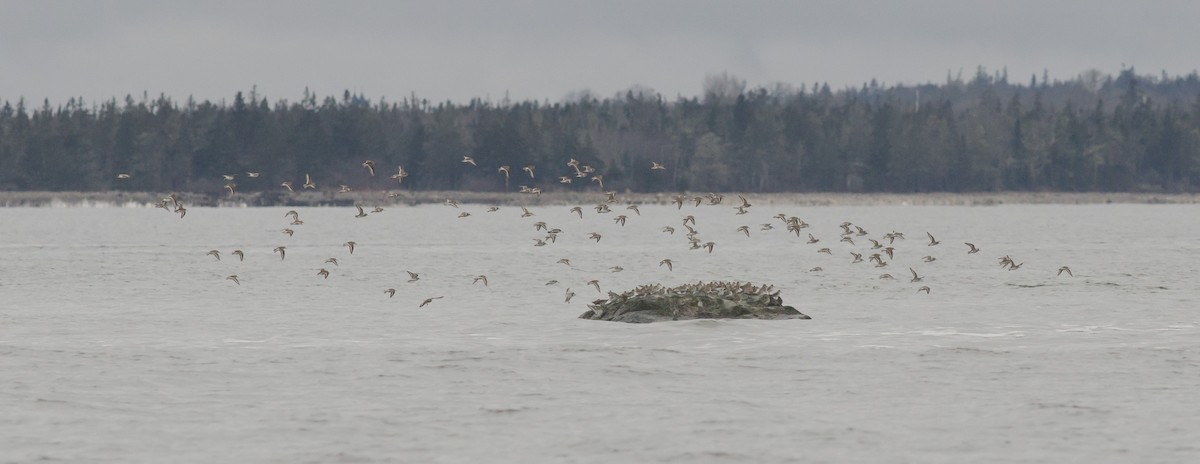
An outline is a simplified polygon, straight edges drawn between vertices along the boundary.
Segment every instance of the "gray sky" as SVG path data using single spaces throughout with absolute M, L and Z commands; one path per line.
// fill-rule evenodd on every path
M 943 82 L 948 71 L 970 77 L 979 64 L 993 71 L 1006 67 L 1011 80 L 1023 82 L 1047 68 L 1052 78 L 1068 79 L 1091 67 L 1113 75 L 1124 66 L 1135 66 L 1139 74 L 1187 74 L 1200 67 L 1200 29 L 1193 24 L 1200 15 L 1200 1 L 1123 2 L 1106 0 L 916 1 L 501 1 L 110 1 L 0 0 L 0 99 L 62 102 L 74 95 L 89 102 L 145 92 L 180 98 L 231 100 L 234 92 L 257 86 L 260 96 L 297 101 L 306 86 L 322 96 L 339 95 L 345 89 L 394 102 L 413 93 L 430 100 L 464 102 L 470 98 L 559 100 L 585 88 L 604 98 L 636 85 L 653 89 L 667 97 L 699 95 L 704 75 L 726 71 L 756 86 L 827 82 L 836 89 L 876 79 L 887 84 Z

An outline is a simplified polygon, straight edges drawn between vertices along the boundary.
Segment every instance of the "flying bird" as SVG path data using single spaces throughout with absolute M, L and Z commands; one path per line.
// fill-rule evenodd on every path
M 479 282 L 482 281 L 487 288 L 488 284 L 488 281 L 486 275 L 479 275 L 474 278 L 474 279 L 472 283 L 474 284 Z
M 210 255 L 214 257 L 217 261 L 220 261 L 220 253 L 219 251 L 214 249 L 206 253 L 206 255 Z
M 666 265 L 667 266 L 669 271 L 673 271 L 673 262 L 669 259 L 664 259 L 660 261 L 659 265 L 660 267 L 664 265 Z
M 969 248 L 967 254 L 973 254 L 979 252 L 979 250 L 974 244 L 970 243 L 965 243 Z
M 356 242 L 352 241 L 348 241 L 343 244 L 343 246 L 345 246 L 349 248 L 349 253 L 353 255 L 355 247 L 356 246 Z
M 434 300 L 443 298 L 443 296 L 436 296 L 438 297 L 433 297 L 425 299 L 419 306 L 419 308 L 431 303 Z
M 230 280 L 234 282 L 238 285 L 240 286 L 240 282 L 237 275 L 233 274 L 226 277 L 226 280 Z
M 1057 272 L 1056 276 L 1060 276 L 1063 272 L 1065 272 L 1071 277 L 1073 277 L 1073 274 L 1071 270 L 1068 266 L 1063 266 L 1058 269 L 1058 274 Z
M 280 254 L 281 258 L 281 260 L 284 260 L 286 252 L 286 247 L 284 246 L 279 246 L 273 249 L 273 251 Z
M 473 166 L 478 166 L 473 158 L 474 157 L 464 155 L 462 161 L 462 163 L 467 164 L 469 164 Z
M 414 282 L 418 280 L 419 280 L 419 275 L 420 274 L 409 271 L 405 271 L 410 277 L 411 278 L 407 281 L 410 282 Z
M 320 268 L 317 274 L 324 277 L 326 279 L 329 277 L 330 273 L 329 271 L 323 268 Z
M 304 185 L 303 183 L 303 188 L 310 189 L 316 189 L 316 184 L 312 181 L 311 176 L 307 173 L 306 172 L 305 179 L 306 179 Z
M 368 169 L 371 176 L 375 176 L 376 174 L 375 163 L 371 160 L 367 160 L 362 163 L 363 167 Z

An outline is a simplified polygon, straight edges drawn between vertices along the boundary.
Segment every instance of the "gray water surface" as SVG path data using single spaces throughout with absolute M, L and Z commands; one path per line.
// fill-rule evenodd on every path
M 730 206 L 643 206 L 640 216 L 615 204 L 611 214 L 597 214 L 586 204 L 582 220 L 561 206 L 486 212 L 484 205 L 397 207 L 359 219 L 352 208 L 298 208 L 303 225 L 290 226 L 284 208 L 190 208 L 186 218 L 150 208 L 0 208 L 0 462 L 748 462 L 1189 462 L 1200 458 L 1200 298 L 1195 278 L 1200 209 L 1197 205 L 1006 205 L 991 207 L 809 207 L 762 203 L 737 216 Z M 648 282 L 673 285 L 704 280 L 739 280 L 776 285 L 786 302 L 814 318 L 807 321 L 708 320 L 638 325 L 578 320 L 589 301 Z M 892 230 L 906 233 L 887 268 L 851 263 L 851 255 Z M 681 220 L 694 214 L 700 239 L 716 243 L 713 253 L 688 249 Z M 555 243 L 534 247 L 536 220 L 564 230 Z M 786 232 L 776 213 L 798 216 L 813 226 L 798 238 Z M 854 244 L 838 242 L 842 220 L 869 231 Z M 1011 272 L 997 265 L 1006 253 L 1024 266 Z M 616 213 L 630 216 L 624 228 L 612 222 Z M 965 242 L 973 242 L 983 251 L 967 256 Z M 927 230 L 943 243 L 928 247 Z M 925 280 L 911 284 L 910 266 Z M 286 245 L 285 261 L 271 250 Z M 1055 276 L 1064 264 L 1076 274 Z M 809 230 L 822 241 L 806 245 Z M 564 304 L 567 287 L 579 295 Z M 657 264 L 672 258 L 674 272 Z M 487 274 L 489 287 L 471 281 Z M 585 283 L 597 278 L 603 294 Z M 352 256 L 342 243 L 359 243 Z M 221 250 L 220 262 L 204 253 Z M 230 254 L 244 249 L 244 263 Z M 750 225 L 750 238 L 735 230 Z

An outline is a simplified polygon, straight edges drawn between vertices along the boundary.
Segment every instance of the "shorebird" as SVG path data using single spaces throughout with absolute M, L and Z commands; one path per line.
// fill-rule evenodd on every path
M 652 161 L 652 165 L 650 169 L 653 170 L 664 170 L 667 168 L 661 164 L 657 162 Z
M 872 244 L 871 250 L 872 249 L 881 249 L 884 247 L 883 246 L 880 242 L 873 239 L 868 239 Z
M 623 267 L 619 266 L 612 266 L 614 267 L 610 267 L 610 271 L 615 273 L 616 272 L 620 272 L 624 270 Z
M 914 269 L 910 267 L 910 271 L 912 274 L 912 279 L 909 281 L 914 283 L 919 282 L 923 280 Z
M 862 254 L 858 253 L 850 252 L 851 255 L 854 256 L 854 261 L 853 259 L 852 263 L 858 263 L 862 262 Z
M 809 272 L 819 272 L 823 271 L 823 268 L 818 266 L 819 267 L 814 267 L 809 270 Z
M 530 175 L 531 179 L 535 178 L 535 166 L 533 165 L 527 165 L 522 168 L 522 170 L 526 172 Z
M 760 227 L 760 231 L 764 231 L 773 230 L 773 225 L 769 223 L 762 223 Z
M 499 210 L 499 207 L 495 206 L 492 206 L 487 208 L 486 212 L 495 212 Z
M 462 160 L 461 162 L 465 164 L 469 164 L 473 166 L 478 166 L 473 158 L 473 157 L 464 155 Z
M 598 214 L 609 213 L 611 212 L 611 210 L 607 204 L 601 203 L 592 208 L 595 209 Z
M 478 282 L 482 281 L 487 288 L 488 284 L 488 281 L 486 276 L 484 275 L 477 275 L 473 280 L 472 284 L 478 283 Z
M 538 247 L 547 245 L 546 244 L 546 242 L 542 239 L 533 238 L 535 242 L 534 246 L 538 246 Z
M 603 175 L 596 175 L 592 176 L 591 181 L 598 182 L 599 186 L 599 187 L 602 191 L 604 188 L 603 179 Z
M 750 237 L 750 234 L 749 227 L 745 225 L 739 227 L 735 230 L 742 232 L 748 237 Z
M 851 236 L 844 236 L 840 238 L 840 242 L 846 242 L 852 245 L 854 245 L 855 244 Z
M 214 249 L 206 253 L 206 255 L 210 255 L 214 257 L 217 261 L 220 261 L 220 253 L 219 251 Z
M 572 183 L 572 179 L 566 176 L 559 176 L 559 183 L 562 184 L 570 184 Z
M 690 221 L 692 225 L 695 225 L 695 219 L 693 215 L 688 215 L 684 217 L 682 224 L 687 225 Z
M 922 258 L 923 261 L 927 263 L 931 262 L 936 261 L 937 258 L 932 256 L 926 256 Z
M 522 211 L 521 218 L 533 216 L 535 215 L 525 207 L 521 207 Z
M 419 306 L 419 308 L 431 303 L 433 300 L 438 299 L 444 298 L 444 296 L 436 296 L 438 297 L 433 297 L 425 299 Z
M 122 180 L 131 178 L 131 175 L 127 173 L 120 173 L 115 176 L 119 179 L 123 179 Z
M 1000 258 L 999 259 L 999 263 L 1001 267 L 1005 267 L 1010 265 L 1014 263 L 1010 256 L 1006 255 Z
M 739 199 L 741 199 L 743 208 L 748 208 L 752 206 L 743 196 L 739 195 Z
M 229 182 L 223 187 L 229 191 L 229 195 L 232 196 L 236 193 L 236 187 L 237 187 L 236 183 L 230 182 Z
M 293 216 L 293 222 L 298 221 L 299 221 L 298 214 L 298 212 L 294 210 L 290 210 L 286 213 L 285 214 L 285 218 L 289 216 Z
M 175 208 L 174 212 L 179 213 L 181 219 L 186 215 L 187 211 L 187 209 L 181 204 Z
M 357 245 L 356 242 L 352 241 L 348 241 L 343 244 L 343 246 L 345 246 L 349 248 L 349 253 L 353 255 L 355 247 Z
M 293 236 L 295 230 L 286 228 L 282 230 L 281 233 L 291 236 Z
M 665 232 L 673 235 L 675 231 L 676 230 L 672 227 L 670 226 L 666 226 L 661 229 L 662 232 Z
M 323 268 L 320 268 L 317 274 L 324 277 L 326 279 L 329 277 L 330 273 L 329 271 Z
M 591 285 L 595 287 L 598 293 L 602 293 L 599 285 L 598 280 L 594 279 L 587 282 L 588 285 Z
M 869 234 L 862 228 L 856 225 L 854 226 L 857 231 L 856 236 L 864 236 Z
M 1073 274 L 1071 270 L 1068 266 L 1063 266 L 1058 269 L 1058 274 L 1057 272 L 1056 276 L 1060 276 L 1063 272 L 1065 272 L 1071 277 L 1073 277 Z
M 582 219 L 582 208 L 579 206 L 575 206 L 570 209 L 570 212 L 577 214 L 580 219 Z
M 230 280 L 234 282 L 238 285 L 240 286 L 240 282 L 237 275 L 233 274 L 226 277 L 226 280 Z
M 970 243 L 965 243 L 969 248 L 969 249 L 966 254 L 973 254 L 979 252 L 979 250 L 974 244 Z
M 259 172 L 246 172 L 247 176 L 251 178 L 256 178 L 260 177 L 261 173 Z
M 402 184 L 404 178 L 409 177 L 409 172 L 404 169 L 402 165 L 397 165 L 397 172 L 389 177 L 396 180 L 398 184 Z
M 368 169 L 369 171 L 370 176 L 375 176 L 376 172 L 375 167 L 375 163 L 371 160 L 367 160 L 362 163 L 363 167 Z
M 819 242 L 820 240 L 816 238 L 811 233 L 807 235 L 810 237 L 806 243 L 809 244 L 814 244 Z
M 231 254 L 239 257 L 239 261 L 244 261 L 244 253 L 242 250 L 238 249 L 239 250 L 234 250 Z
M 640 216 L 640 210 L 638 206 L 639 205 L 627 205 L 626 209 L 634 211 L 636 214 Z
M 339 264 L 337 259 L 333 257 L 331 257 L 326 260 L 325 259 L 325 263 L 332 263 L 333 265 L 338 266 Z
M 601 238 L 601 234 L 593 232 L 592 232 L 588 234 L 588 238 L 594 240 L 598 243 L 599 242 Z
M 367 217 L 367 215 L 363 209 L 361 205 L 356 204 L 355 206 L 358 212 L 354 217 L 359 218 Z
M 619 224 L 624 227 L 626 220 L 626 216 L 624 215 L 619 215 L 613 218 L 615 223 Z
M 561 258 L 563 259 L 560 259 L 555 263 L 560 264 L 564 264 L 569 266 L 571 265 L 570 260 L 566 258 Z
M 927 235 L 929 239 L 929 244 L 928 242 L 927 246 L 935 246 L 941 243 L 938 241 L 928 232 L 927 231 Z
M 736 215 L 741 215 L 748 214 L 748 210 L 745 207 L 741 206 L 736 206 L 733 208 L 737 210 Z
M 819 253 L 823 253 L 831 255 L 832 254 L 830 249 L 828 248 L 822 248 L 817 251 Z
M 507 164 L 498 168 L 498 172 L 500 172 L 504 174 L 506 183 L 506 188 L 510 175 L 510 168 Z
M 451 198 L 447 198 L 444 202 L 445 205 L 450 206 L 455 208 L 459 208 L 459 205 L 456 200 L 455 200 Z
M 889 256 L 889 259 L 894 259 L 894 248 L 892 247 L 887 247 L 882 250 Z
M 708 253 L 712 254 L 713 248 L 714 250 L 715 243 L 711 241 L 704 243 L 703 247 L 707 249 Z
M 882 280 L 894 280 L 894 277 L 890 274 L 885 274 L 887 273 L 880 275 L 879 279 Z
M 339 188 L 338 193 L 347 193 L 351 192 L 351 188 L 348 186 L 343 184 L 339 184 Z
M 294 192 L 293 185 L 294 184 L 290 181 L 285 181 L 280 184 L 280 185 L 285 188 L 290 192 Z
M 1010 262 L 1010 265 L 1008 269 L 1010 271 L 1018 269 L 1024 264 L 1023 262 L 1019 264 L 1013 263 Z
M 411 278 L 407 281 L 410 282 L 414 282 L 418 280 L 419 280 L 419 275 L 420 274 L 409 271 L 405 271 L 410 277 Z
M 462 212 L 456 217 L 461 218 L 469 217 L 471 213 L 463 211 L 465 212 Z
M 926 286 L 922 286 L 915 292 L 917 293 L 924 292 L 927 294 L 931 293 L 930 292 L 930 287 Z
M 570 300 L 575 296 L 575 292 L 572 292 L 569 287 L 568 289 L 567 287 L 565 294 L 565 303 L 570 303 Z
M 396 294 L 396 289 L 394 288 L 388 288 L 383 292 L 388 294 L 389 298 L 394 297 L 395 292 Z
M 543 285 L 548 286 L 557 285 L 559 282 L 556 280 L 549 280 Z
M 686 196 L 680 195 L 673 197 L 672 205 L 673 204 L 677 205 L 677 210 L 682 208 L 683 205 L 686 200 Z
M 311 176 L 307 173 L 306 172 L 305 179 L 305 183 L 303 184 L 303 188 L 310 189 L 316 189 L 316 184 L 312 181 Z
M 384 211 L 383 207 L 375 206 L 371 212 L 372 213 L 380 213 Z
M 660 261 L 659 265 L 660 267 L 664 265 L 666 265 L 667 266 L 669 271 L 673 271 L 673 262 L 669 259 L 664 259 Z
M 275 248 L 274 248 L 273 252 L 279 253 L 281 257 L 281 261 L 284 260 L 286 252 L 286 247 L 284 246 L 279 246 Z

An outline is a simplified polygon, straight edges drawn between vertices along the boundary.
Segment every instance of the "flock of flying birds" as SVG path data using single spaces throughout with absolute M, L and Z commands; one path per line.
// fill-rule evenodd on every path
M 895 258 L 897 240 L 907 240 L 904 233 L 893 230 L 875 238 L 860 226 L 847 221 L 839 224 L 841 231 L 837 241 L 856 247 L 847 258 L 851 264 L 863 263 L 881 269 L 880 280 L 902 280 L 885 271 Z M 575 179 L 586 179 L 597 184 L 602 195 L 591 209 L 597 214 L 611 214 L 615 225 L 624 227 L 631 213 L 641 217 L 641 212 L 637 204 L 627 204 L 622 212 L 611 209 L 619 202 L 616 191 L 604 191 L 603 176 L 592 167 L 571 159 L 566 165 L 573 171 L 557 178 L 560 184 L 570 184 Z M 822 240 L 806 230 L 812 226 L 798 217 L 780 213 L 773 216 L 789 234 L 793 234 L 807 244 L 816 246 Z M 694 215 L 683 216 L 679 227 L 686 230 L 685 237 L 691 249 L 712 253 L 716 247 L 716 242 L 701 240 Z M 720 194 L 711 193 L 701 196 L 676 195 L 671 203 L 681 211 L 686 204 L 694 207 L 723 205 L 725 197 Z M 540 247 L 555 243 L 563 229 L 551 227 L 542 221 L 534 221 L 535 231 L 546 235 L 533 238 L 533 246 Z M 159 200 L 158 207 L 185 217 L 188 211 L 175 193 Z M 738 195 L 739 201 L 731 206 L 735 215 L 747 215 L 753 206 L 744 196 Z M 998 258 L 999 267 L 1015 272 L 1025 264 L 1005 255 Z M 931 251 L 943 243 L 926 231 L 927 246 L 931 253 L 922 258 L 923 262 L 930 263 L 937 260 Z M 236 175 L 224 175 L 226 189 L 232 197 L 237 191 Z M 287 226 L 300 226 L 304 224 L 296 210 L 290 210 L 283 217 L 290 220 Z M 513 174 L 509 165 L 496 169 L 504 178 L 506 192 Z M 401 166 L 390 177 L 400 185 L 410 174 Z M 923 283 L 924 278 L 912 267 L 908 267 L 910 284 Z M 519 193 L 537 195 L 542 193 L 541 188 L 520 185 Z M 361 163 L 369 176 L 376 176 L 375 162 L 368 160 Z M 971 256 L 982 250 L 974 244 L 967 242 L 962 252 Z M 531 181 L 536 179 L 536 166 L 528 165 L 521 168 Z M 307 173 L 302 188 L 317 190 L 317 185 Z M 672 259 L 662 259 L 658 266 L 673 272 L 674 264 Z M 328 279 L 331 274 L 328 266 L 319 268 L 316 277 Z M 660 229 L 663 234 L 676 235 L 676 226 L 668 224 Z M 488 285 L 487 275 L 474 276 L 472 284 Z M 287 247 L 280 245 L 272 251 L 285 261 Z M 355 218 L 365 218 L 369 212 L 357 203 Z M 598 232 L 589 232 L 585 237 L 598 243 L 604 236 Z M 582 219 L 585 207 L 574 206 L 568 211 Z M 603 293 L 598 279 L 591 279 L 584 284 L 594 287 L 598 293 Z M 750 238 L 751 227 L 743 224 L 735 230 Z M 1073 272 L 1067 265 L 1058 268 L 1057 277 L 1064 273 L 1073 278 Z M 423 307 L 445 296 L 435 296 L 424 299 L 417 307 Z M 759 232 L 775 229 L 775 223 L 761 223 L 758 228 Z M 569 303 L 576 294 L 568 287 L 564 294 L 564 302 Z M 666 170 L 665 165 L 653 161 L 649 169 L 653 171 Z M 222 253 L 214 248 L 205 254 L 219 261 Z M 343 244 L 350 254 L 354 253 L 357 242 L 349 241 Z M 246 257 L 241 249 L 229 253 L 241 262 Z M 527 207 L 521 207 L 521 218 L 536 216 Z M 283 181 L 279 187 L 295 192 L 292 181 Z M 923 285 L 916 288 L 916 293 L 930 294 L 931 287 Z M 463 156 L 462 164 L 478 166 L 471 156 Z M 418 273 L 407 271 L 410 283 L 421 279 Z M 234 284 L 241 285 L 238 274 L 224 277 Z M 453 199 L 446 199 L 444 204 L 457 209 L 460 205 Z M 394 287 L 382 291 L 389 299 L 397 293 Z M 815 252 L 833 255 L 831 248 L 819 247 Z M 338 266 L 338 260 L 331 256 L 323 264 Z M 338 193 L 351 192 L 350 187 L 340 184 Z M 290 227 L 282 229 L 283 234 L 291 236 L 296 232 Z M 371 214 L 384 212 L 383 208 L 377 206 L 370 210 Z M 262 173 L 246 172 L 248 178 L 258 178 Z M 556 264 L 572 265 L 569 259 L 562 258 Z M 486 211 L 490 213 L 500 210 L 499 206 L 489 206 Z M 130 173 L 117 174 L 118 179 L 130 179 Z M 463 211 L 458 214 L 459 219 L 469 217 L 470 213 Z M 613 266 L 608 271 L 621 272 L 623 267 Z M 389 198 L 398 197 L 400 192 L 387 193 Z M 813 267 L 809 272 L 822 272 L 822 267 Z M 545 285 L 558 285 L 557 280 L 551 280 Z M 592 301 L 597 305 L 605 300 Z

